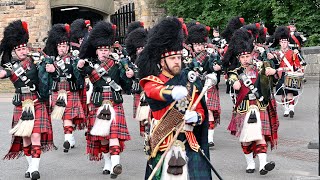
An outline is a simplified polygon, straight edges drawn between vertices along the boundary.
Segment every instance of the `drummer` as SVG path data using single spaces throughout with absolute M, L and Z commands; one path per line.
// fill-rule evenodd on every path
M 280 50 L 276 54 L 279 61 L 279 67 L 277 70 L 279 77 L 281 78 L 276 87 L 277 91 L 277 95 L 282 95 L 282 101 L 284 105 L 284 117 L 288 117 L 293 118 L 294 116 L 294 108 L 295 104 L 294 97 L 298 95 L 300 89 L 292 87 L 290 90 L 282 87 L 285 82 L 285 76 L 290 79 L 290 75 L 295 74 L 295 75 L 303 77 L 302 68 L 300 62 L 299 56 L 297 54 L 299 53 L 298 50 L 293 50 L 289 49 L 289 32 L 290 32 L 288 28 L 284 26 L 281 26 L 276 29 L 274 36 L 275 36 L 275 43 L 280 43 Z M 300 84 L 299 79 L 291 79 L 294 81 L 288 82 L 295 86 Z

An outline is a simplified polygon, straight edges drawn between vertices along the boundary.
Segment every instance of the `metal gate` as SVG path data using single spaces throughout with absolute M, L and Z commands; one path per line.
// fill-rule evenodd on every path
M 111 15 L 111 22 L 117 26 L 116 33 L 116 41 L 118 41 L 121 43 L 119 44 L 124 44 L 124 42 L 126 34 L 126 30 L 129 23 L 135 21 L 134 3 L 129 3 L 129 4 L 122 6 L 115 14 Z

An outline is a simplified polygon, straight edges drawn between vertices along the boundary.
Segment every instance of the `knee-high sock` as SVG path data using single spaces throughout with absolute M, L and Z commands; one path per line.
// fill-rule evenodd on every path
M 110 146 L 110 156 L 112 167 L 111 165 L 111 170 L 113 174 L 120 174 L 121 172 L 120 170 L 120 173 L 115 172 L 114 173 L 115 169 L 114 167 L 119 164 L 120 164 L 120 146 L 116 145 L 112 146 Z
M 25 147 L 23 147 L 24 154 L 28 163 L 28 168 L 26 172 L 30 172 L 31 163 L 32 163 L 31 148 L 31 143 L 29 146 Z
M 267 163 L 267 145 L 265 144 L 260 144 L 256 145 L 256 154 L 258 155 L 260 164 L 259 169 L 260 170 L 264 168 L 264 167 Z
M 30 170 L 31 173 L 35 171 L 38 171 L 39 170 L 39 166 L 41 153 L 41 146 L 39 145 L 32 145 L 31 156 L 32 154 L 32 161 L 31 165 L 32 163 Z
M 253 153 L 252 144 L 251 144 L 247 146 L 243 145 L 244 144 L 241 144 L 243 152 L 244 152 L 245 157 L 247 164 L 247 168 L 245 169 L 255 169 L 255 163 L 253 157 Z

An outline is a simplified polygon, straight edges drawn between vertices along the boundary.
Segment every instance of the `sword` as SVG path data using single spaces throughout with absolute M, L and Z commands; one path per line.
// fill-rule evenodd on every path
M 211 163 L 209 159 L 204 152 L 204 150 L 200 148 L 198 152 L 203 156 L 207 163 L 210 167 L 214 173 L 215 173 L 219 180 L 222 180 L 222 178 L 219 174 L 215 169 Z

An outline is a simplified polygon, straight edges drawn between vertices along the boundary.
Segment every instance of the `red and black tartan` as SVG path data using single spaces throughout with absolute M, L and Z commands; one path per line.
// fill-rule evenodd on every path
M 87 100 L 87 92 L 85 84 L 83 86 L 84 88 L 80 90 L 79 91 L 80 103 L 81 101 L 82 108 L 84 112 L 84 113 L 86 117 L 88 113 Z
M 240 136 L 246 114 L 247 113 L 239 113 L 237 112 L 233 114 L 232 118 L 228 127 L 228 130 L 231 131 L 231 134 L 237 136 L 235 137 L 239 137 Z M 271 134 L 271 129 L 269 115 L 267 111 L 268 110 L 260 110 L 260 116 L 262 128 L 262 135 L 266 136 L 270 136 Z
M 110 59 L 107 59 L 106 61 L 101 62 L 100 66 L 106 70 L 107 72 L 115 63 L 114 64 L 114 60 Z M 97 81 L 101 79 L 100 75 L 99 74 L 96 70 L 94 70 L 90 73 L 92 74 L 89 74 L 89 78 L 92 84 L 93 82 L 93 84 Z
M 72 120 L 74 125 L 75 125 L 75 129 L 83 130 L 86 126 L 86 120 L 84 112 L 82 106 L 78 91 L 76 92 L 70 92 L 69 82 L 65 81 L 62 82 L 59 82 L 57 85 L 57 90 L 61 90 L 63 89 L 67 91 L 67 102 L 63 117 L 61 118 L 64 120 Z M 54 108 L 55 105 L 58 97 L 58 91 L 52 93 L 52 106 L 50 107 Z
M 92 160 L 96 161 L 100 160 L 102 156 L 101 145 L 101 140 L 115 139 L 115 138 L 119 139 L 121 152 L 124 148 L 124 141 L 127 141 L 131 139 L 127 126 L 126 122 L 125 117 L 123 106 L 122 104 L 117 104 L 113 103 L 112 97 L 112 92 L 103 92 L 102 94 L 103 100 L 110 100 L 113 104 L 113 107 L 116 113 L 116 116 L 115 121 L 112 122 L 110 129 L 110 135 L 105 137 L 91 135 L 90 132 L 94 124 L 96 118 L 96 114 L 99 107 L 97 107 L 91 103 L 89 105 L 89 112 L 88 117 L 89 121 L 88 123 L 87 138 L 86 136 L 87 142 L 87 154 L 89 154 L 89 159 Z
M 53 149 L 54 147 L 53 138 L 52 125 L 47 112 L 46 104 L 43 102 L 36 101 L 34 104 L 35 113 L 35 117 L 34 126 L 32 133 L 40 133 L 41 135 L 41 148 L 43 152 L 48 151 Z M 22 137 L 14 136 L 12 136 L 12 144 L 10 149 L 3 159 L 13 159 L 21 157 L 23 154 L 23 142 Z M 22 112 L 22 105 L 20 106 L 14 106 L 12 127 L 14 127 L 18 122 L 21 116 Z M 23 101 L 27 99 L 35 100 L 39 97 L 34 93 L 29 93 L 27 94 L 21 94 L 21 100 Z
M 207 57 L 208 53 L 205 51 L 200 52 L 197 56 L 196 54 L 196 57 L 195 57 L 198 62 L 202 63 Z
M 136 113 L 138 105 L 139 107 L 140 99 L 140 94 L 134 94 L 133 103 L 133 118 L 136 118 Z
M 215 124 L 220 124 L 220 118 L 221 110 L 220 101 L 219 92 L 215 85 L 212 88 L 208 89 L 207 94 L 207 99 L 206 101 L 208 110 L 211 110 L 213 112 L 214 120 Z

